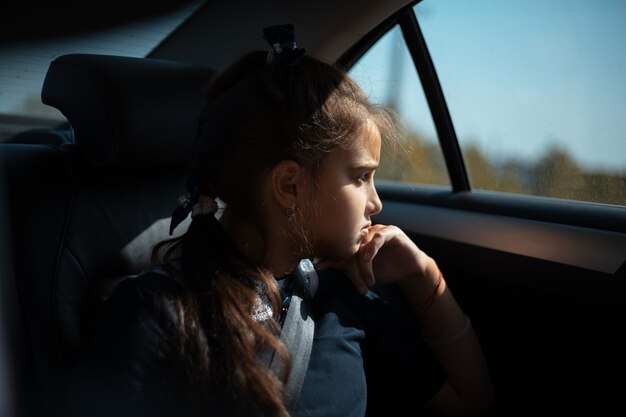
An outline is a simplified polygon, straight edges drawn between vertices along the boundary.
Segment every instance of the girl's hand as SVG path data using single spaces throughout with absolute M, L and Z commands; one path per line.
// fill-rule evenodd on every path
M 405 282 L 425 276 L 427 265 L 433 260 L 417 247 L 402 230 L 395 226 L 389 225 L 373 225 L 368 230 L 367 234 L 363 239 L 356 254 L 347 260 L 339 261 L 329 261 L 321 260 L 316 263 L 316 269 L 336 268 L 344 271 L 361 294 L 367 293 L 368 289 L 378 283 L 384 284 Z

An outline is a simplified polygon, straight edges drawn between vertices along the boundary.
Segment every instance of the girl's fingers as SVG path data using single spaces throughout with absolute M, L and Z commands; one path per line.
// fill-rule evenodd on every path
M 364 294 L 368 293 L 368 287 L 374 286 L 376 282 L 373 262 L 381 250 L 386 245 L 390 246 L 390 251 L 381 252 L 381 258 L 377 265 L 378 273 L 382 273 L 382 282 L 388 282 L 391 269 L 395 269 L 393 259 L 397 257 L 404 247 L 402 236 L 398 234 L 398 229 L 392 226 L 374 225 L 368 229 L 368 233 L 362 241 L 357 254 L 348 260 L 338 261 L 316 260 L 315 267 L 318 270 L 333 268 L 339 269 L 345 272 L 359 293 Z M 380 271 L 382 262 L 384 271 Z
M 375 285 L 375 276 L 373 270 L 373 266 L 372 262 L 381 247 L 385 244 L 386 240 L 385 235 L 377 231 L 370 235 L 368 240 L 361 246 L 357 260 L 358 265 L 361 276 L 364 282 L 370 287 Z
M 361 247 L 362 259 L 366 262 L 372 262 L 372 261 L 380 249 L 382 248 L 386 241 L 385 235 L 378 231 L 372 234 L 371 239 Z

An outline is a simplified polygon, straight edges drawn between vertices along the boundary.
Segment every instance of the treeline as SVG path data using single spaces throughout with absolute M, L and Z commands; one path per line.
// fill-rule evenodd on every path
M 567 199 L 626 206 L 626 174 L 585 170 L 563 149 L 555 147 L 546 150 L 544 154 L 534 162 L 530 163 L 512 158 L 504 161 L 492 161 L 475 146 L 463 147 L 463 155 L 472 188 L 477 189 Z M 392 149 L 387 145 L 384 150 L 380 168 L 376 178 L 423 184 L 446 185 L 450 183 L 442 153 L 438 143 L 424 140 L 414 133 L 409 133 L 399 146 Z

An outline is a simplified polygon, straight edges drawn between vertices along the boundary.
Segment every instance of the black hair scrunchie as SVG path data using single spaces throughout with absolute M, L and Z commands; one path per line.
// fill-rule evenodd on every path
M 264 38 L 272 48 L 268 53 L 267 62 L 268 67 L 275 69 L 286 69 L 296 66 L 299 62 L 302 56 L 306 53 L 306 49 L 297 47 L 295 40 L 295 32 L 293 24 L 285 24 L 267 27 L 263 29 Z

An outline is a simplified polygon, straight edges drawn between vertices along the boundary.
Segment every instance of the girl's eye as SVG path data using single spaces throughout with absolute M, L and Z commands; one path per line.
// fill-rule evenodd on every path
M 373 175 L 373 172 L 372 171 L 364 173 L 358 177 L 358 181 L 363 183 L 367 183 L 368 182 L 372 179 Z

